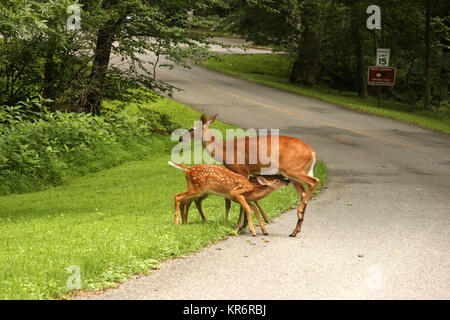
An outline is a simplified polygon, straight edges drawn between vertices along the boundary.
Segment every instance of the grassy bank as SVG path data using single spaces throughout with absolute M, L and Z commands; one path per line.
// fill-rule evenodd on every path
M 63 185 L 38 192 L 23 194 L 17 194 L 0 197 L 0 295 L 0 299 L 47 299 L 68 297 L 75 292 L 68 289 L 67 282 L 71 274 L 65 270 L 70 266 L 78 266 L 80 270 L 81 288 L 85 291 L 98 290 L 110 287 L 134 274 L 148 274 L 163 260 L 188 254 L 226 236 L 235 234 L 233 226 L 237 216 L 237 205 L 232 205 L 231 226 L 224 226 L 224 200 L 218 197 L 211 197 L 204 201 L 204 209 L 209 220 L 206 224 L 201 222 L 200 216 L 193 207 L 189 217 L 189 224 L 176 227 L 173 223 L 173 194 L 186 190 L 186 184 L 183 172 L 167 165 L 174 142 L 167 135 L 153 135 L 146 143 L 147 156 L 140 160 L 126 162 L 120 165 L 81 177 L 71 177 Z M 173 101 L 161 98 L 154 102 L 128 102 L 127 111 L 132 114 L 139 107 L 155 110 L 166 114 L 186 128 L 192 126 L 193 121 L 199 119 L 200 113 Z M 271 218 L 280 214 L 298 202 L 297 195 L 291 186 L 273 194 L 261 202 Z M 326 178 L 326 166 L 320 162 L 316 168 L 316 175 L 324 182 Z M 216 121 L 212 127 L 224 130 L 233 126 Z M 120 100 L 107 103 L 110 108 L 118 108 Z M 287 235 L 293 230 L 285 230 Z
M 450 119 L 449 115 L 445 113 L 421 110 L 415 106 L 410 105 L 393 101 L 383 101 L 382 108 L 377 108 L 377 99 L 373 97 L 365 98 L 358 97 L 356 93 L 346 92 L 339 92 L 331 89 L 309 88 L 303 87 L 289 82 L 289 72 L 293 61 L 288 55 L 278 54 L 260 54 L 256 55 L 226 55 L 210 58 L 200 63 L 205 67 L 244 79 L 292 92 L 337 104 L 355 110 L 371 113 L 380 116 L 387 117 L 423 126 L 432 129 L 450 133 Z

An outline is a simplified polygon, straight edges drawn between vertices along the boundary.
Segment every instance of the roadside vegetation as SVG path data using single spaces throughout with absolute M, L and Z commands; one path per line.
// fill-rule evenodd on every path
M 79 292 L 70 285 L 78 285 L 74 278 L 80 270 L 81 291 L 88 292 L 109 288 L 133 275 L 150 273 L 161 261 L 191 253 L 211 243 L 236 234 L 235 223 L 224 226 L 224 199 L 214 196 L 203 203 L 209 222 L 203 223 L 198 213 L 192 207 L 188 225 L 174 226 L 173 195 L 186 189 L 184 173 L 168 165 L 172 148 L 179 142 L 170 140 L 172 131 L 177 128 L 190 128 L 201 114 L 171 100 L 161 97 L 161 93 L 171 94 L 174 87 L 157 79 L 156 72 L 162 54 L 166 59 L 162 67 L 186 66 L 190 61 L 206 56 L 206 45 L 212 43 L 205 34 L 189 31 L 195 28 L 209 28 L 211 23 L 218 20 L 214 11 L 228 5 L 220 1 L 140 1 L 4 0 L 0 5 L 0 299 L 40 299 L 67 298 Z M 294 188 L 290 187 L 274 193 L 261 202 L 271 219 L 299 202 Z M 319 162 L 315 173 L 324 183 L 326 179 L 326 166 Z M 127 62 L 119 68 L 109 67 L 113 54 Z M 216 121 L 213 128 L 224 130 L 233 126 Z M 143 61 L 145 51 L 154 53 L 154 61 Z M 233 205 L 231 222 L 236 217 L 238 207 Z M 190 18 L 188 11 L 205 12 Z M 198 151 L 202 145 L 194 144 Z
M 273 56 L 225 57 L 207 61 L 205 65 L 231 74 L 286 90 L 319 98 L 362 111 L 406 121 L 449 133 L 450 102 L 449 93 L 450 51 L 449 40 L 450 28 L 449 19 L 450 2 L 442 0 L 416 1 L 412 0 L 398 1 L 381 0 L 376 3 L 368 0 L 354 1 L 318 1 L 314 0 L 248 1 L 230 0 L 225 8 L 214 10 L 222 21 L 217 25 L 212 24 L 211 29 L 236 34 L 257 45 L 269 45 L 288 54 L 284 56 Z M 389 48 L 391 53 L 389 66 L 397 68 L 395 86 L 382 88 L 382 108 L 376 108 L 377 87 L 367 85 L 368 67 L 376 65 L 376 48 Z M 369 30 L 366 23 L 371 17 L 366 11 L 371 4 L 380 7 L 381 16 L 380 29 Z
M 8 165 L 9 176 L 1 176 L 8 192 L 42 191 L 0 196 L 0 299 L 39 299 L 68 298 L 78 291 L 67 288 L 67 282 L 71 274 L 66 269 L 71 266 L 80 267 L 81 291 L 89 292 L 114 286 L 132 275 L 147 274 L 156 268 L 161 261 L 191 253 L 227 236 L 236 234 L 234 227 L 238 212 L 237 204 L 232 206 L 230 225 L 224 226 L 224 199 L 219 197 L 211 197 L 204 201 L 204 208 L 209 222 L 203 223 L 195 208 L 191 208 L 188 225 L 175 226 L 173 222 L 173 195 L 186 189 L 184 173 L 168 165 L 173 147 L 177 142 L 171 141 L 169 131 L 178 126 L 188 128 L 200 118 L 200 113 L 174 101 L 158 96 L 144 88 L 129 88 L 119 96 L 104 101 L 104 111 L 99 117 L 86 114 L 62 114 L 45 111 L 45 102 L 34 101 L 43 110 L 37 115 L 26 111 L 26 107 L 17 108 L 15 115 L 28 118 L 19 122 L 11 118 L 7 130 L 2 131 L 2 140 L 14 141 L 11 156 L 2 152 L 4 165 Z M 292 186 L 273 193 L 261 203 L 271 219 L 298 203 L 298 197 Z M 322 183 L 326 182 L 326 166 L 320 161 L 315 170 Z M 213 127 L 222 130 L 233 126 L 216 121 Z M 10 138 L 13 131 L 17 139 Z
M 450 109 L 444 106 L 425 109 L 416 104 L 387 100 L 382 100 L 382 108 L 377 108 L 377 98 L 371 96 L 365 97 L 358 96 L 357 92 L 341 91 L 331 88 L 325 84 L 318 84 L 312 87 L 290 82 L 289 75 L 296 57 L 286 54 L 256 54 L 254 55 L 225 55 L 212 57 L 199 63 L 203 66 L 221 72 L 241 78 L 277 88 L 299 94 L 323 100 L 356 110 L 371 113 L 380 116 L 392 118 L 419 125 L 432 129 L 450 133 Z
M 138 114 L 131 115 L 125 110 L 105 108 L 101 115 L 94 116 L 88 113 L 61 112 L 57 111 L 52 112 L 43 104 L 46 102 L 37 98 L 30 101 L 22 102 L 13 107 L 4 106 L 0 113 L 0 195 L 37 191 L 47 187 L 59 185 L 73 176 L 77 176 L 105 169 L 129 160 L 140 159 L 152 152 L 153 146 L 159 140 L 158 133 L 171 132 L 178 126 L 166 116 L 156 111 L 141 109 Z

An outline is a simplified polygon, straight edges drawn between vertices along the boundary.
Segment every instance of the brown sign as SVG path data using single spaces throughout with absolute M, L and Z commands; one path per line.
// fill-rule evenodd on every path
M 368 84 L 370 85 L 383 86 L 393 86 L 395 83 L 395 68 L 391 67 L 381 67 L 371 66 L 368 70 Z

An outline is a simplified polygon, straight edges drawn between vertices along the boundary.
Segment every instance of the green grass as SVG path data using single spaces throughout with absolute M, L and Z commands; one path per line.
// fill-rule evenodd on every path
M 194 207 L 190 211 L 188 225 L 175 226 L 173 222 L 173 195 L 186 189 L 184 173 L 168 165 L 171 150 L 175 143 L 167 136 L 155 136 L 149 147 L 152 151 L 143 160 L 127 162 L 121 165 L 86 176 L 73 178 L 64 185 L 39 192 L 0 197 L 0 291 L 0 299 L 40 299 L 67 298 L 76 292 L 68 290 L 66 283 L 70 275 L 65 269 L 73 265 L 80 266 L 82 291 L 91 291 L 112 287 L 134 274 L 148 274 L 163 260 L 188 254 L 227 236 L 236 234 L 233 228 L 237 219 L 237 205 L 232 205 L 231 226 L 224 226 L 224 200 L 219 197 L 211 197 L 204 201 L 204 208 L 209 221 L 204 224 Z M 190 127 L 194 121 L 199 119 L 201 114 L 166 98 L 155 102 L 141 105 L 173 116 L 175 121 L 186 127 Z M 298 199 L 293 187 L 289 186 L 260 202 L 272 219 L 297 203 Z M 316 168 L 316 174 L 322 182 L 326 182 L 326 166 L 320 162 Z M 234 127 L 216 121 L 211 127 L 222 129 Z M 132 113 L 135 105 L 130 103 L 129 109 Z M 285 230 L 287 236 L 293 230 Z
M 289 82 L 289 71 L 293 62 L 291 56 L 280 54 L 259 54 L 255 55 L 226 55 L 210 58 L 200 63 L 205 67 L 241 78 L 291 92 L 319 99 L 340 105 L 351 109 L 370 113 L 376 115 L 395 119 L 423 126 L 432 129 L 445 132 L 450 134 L 450 116 L 437 112 L 421 110 L 415 106 L 393 101 L 382 101 L 382 108 L 377 108 L 377 99 L 373 97 L 365 98 L 358 97 L 356 93 L 346 92 L 340 92 L 330 89 L 312 88 L 308 88 L 295 84 Z

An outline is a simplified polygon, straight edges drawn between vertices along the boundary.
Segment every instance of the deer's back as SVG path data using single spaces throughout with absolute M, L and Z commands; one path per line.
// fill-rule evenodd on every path
M 229 192 L 235 189 L 240 188 L 249 191 L 253 190 L 253 186 L 247 178 L 222 166 L 216 165 L 198 165 L 189 168 L 186 173 L 186 178 L 188 182 L 194 189 L 210 194 L 228 196 Z
M 278 136 L 278 150 L 272 150 L 272 136 L 265 136 L 243 137 L 224 143 L 223 155 L 223 162 L 226 167 L 235 172 L 245 176 L 260 172 L 261 168 L 273 166 L 281 169 L 294 164 L 301 165 L 309 163 L 313 157 L 314 149 L 300 139 L 284 136 Z M 227 150 L 234 150 L 231 156 L 226 154 Z M 234 144 L 231 149 L 230 144 Z M 281 172 L 273 172 L 276 174 Z

